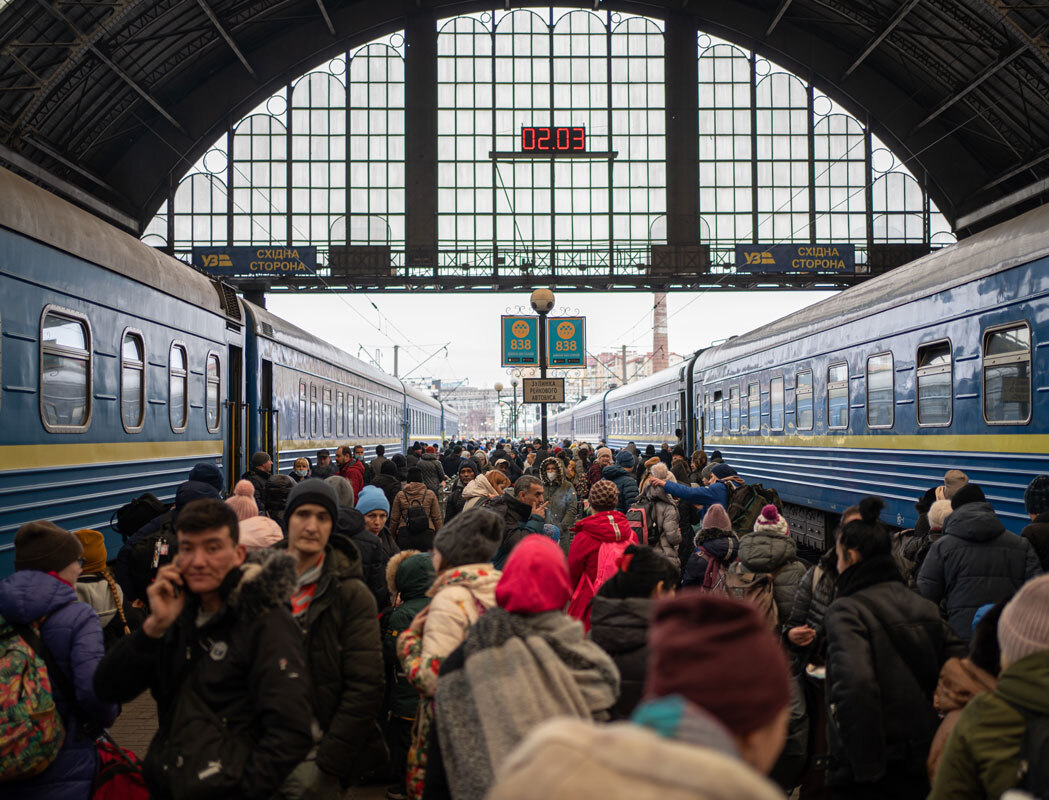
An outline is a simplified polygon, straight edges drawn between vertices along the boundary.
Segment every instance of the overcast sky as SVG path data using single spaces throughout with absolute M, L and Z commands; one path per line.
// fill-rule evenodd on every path
M 447 380 L 467 378 L 472 386 L 490 387 L 496 381 L 507 383 L 507 371 L 500 367 L 499 315 L 518 312 L 517 305 L 528 305 L 529 291 L 518 294 L 500 294 L 484 290 L 462 294 L 423 292 L 412 294 L 267 295 L 267 306 L 272 312 L 355 356 L 363 345 L 387 373 L 393 370 L 393 344 L 400 344 L 400 375 L 409 377 L 424 376 Z M 668 294 L 669 340 L 670 351 L 683 354 L 788 315 L 833 294 L 829 292 L 681 292 Z M 594 354 L 615 349 L 624 344 L 645 354 L 652 350 L 652 293 L 586 293 L 558 293 L 555 310 L 587 317 L 587 350 Z

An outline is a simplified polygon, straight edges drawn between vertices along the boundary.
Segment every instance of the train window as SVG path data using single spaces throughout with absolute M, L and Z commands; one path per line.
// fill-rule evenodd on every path
M 336 391 L 335 395 L 335 437 L 343 437 L 345 428 L 345 398 L 344 393 L 340 391 Z
M 732 386 L 730 389 L 730 423 L 729 427 L 731 432 L 738 432 L 740 429 L 741 421 L 740 398 L 740 390 L 738 386 Z
M 813 430 L 813 385 L 812 372 L 807 370 L 797 373 L 795 394 L 796 428 L 800 430 Z
M 784 381 L 783 377 L 776 377 L 771 379 L 770 384 L 770 430 L 777 431 L 782 431 L 784 428 Z
M 318 387 L 311 383 L 310 388 L 310 429 L 309 434 L 312 438 L 321 435 L 320 420 L 320 409 L 318 399 Z
M 882 354 L 867 358 L 866 383 L 867 395 L 866 410 L 868 428 L 891 428 L 894 421 L 894 402 L 893 359 L 892 354 Z
M 299 399 L 298 403 L 299 419 L 299 434 L 300 438 L 306 436 L 307 403 L 307 389 L 305 381 L 300 381 L 299 388 Z
M 214 354 L 208 354 L 206 361 L 205 386 L 205 418 L 208 431 L 214 433 L 218 431 L 220 426 L 220 418 L 219 407 L 221 391 L 220 364 L 218 356 Z
M 41 417 L 47 431 L 62 431 L 85 430 L 89 424 L 91 407 L 91 340 L 87 319 L 77 315 L 46 310 L 42 318 L 40 386 Z
M 831 365 L 828 369 L 827 376 L 827 427 L 831 429 L 840 429 L 847 428 L 849 423 L 849 386 L 848 365 L 844 363 Z
M 720 390 L 713 393 L 712 407 L 713 431 L 719 433 L 723 430 L 723 394 Z
M 366 403 L 364 396 L 359 396 L 357 409 L 356 428 L 355 432 L 358 437 L 364 434 Z
M 759 433 L 761 428 L 760 411 L 760 384 L 751 382 L 748 386 L 748 432 Z
M 949 340 L 919 346 L 917 353 L 917 417 L 919 425 L 949 425 L 952 418 L 952 350 Z
M 322 412 L 323 434 L 326 438 L 332 436 L 332 389 L 329 387 L 323 387 L 322 392 Z
M 139 333 L 128 330 L 124 334 L 121 351 L 121 409 L 122 423 L 127 434 L 141 432 L 144 422 L 145 396 L 145 354 L 143 336 Z
M 986 421 L 991 424 L 1016 423 L 1028 423 L 1031 417 L 1031 340 L 1030 329 L 1025 322 L 985 331 L 983 342 L 983 369 L 984 415 Z
M 169 354 L 169 414 L 170 424 L 174 432 L 184 432 L 187 426 L 188 404 L 188 377 L 186 348 L 179 344 L 172 344 Z

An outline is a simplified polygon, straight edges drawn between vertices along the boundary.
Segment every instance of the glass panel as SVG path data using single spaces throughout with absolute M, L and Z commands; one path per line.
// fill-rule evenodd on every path
M 723 395 L 721 391 L 715 391 L 713 397 L 713 408 L 714 430 L 717 432 L 721 432 L 723 428 Z
M 220 384 L 210 380 L 207 384 L 206 395 L 206 417 L 207 427 L 212 430 L 218 428 L 219 424 L 219 404 Z
M 828 428 L 847 428 L 849 423 L 849 402 L 848 369 L 847 364 L 831 365 L 828 369 L 828 388 L 827 395 L 828 421 Z
M 306 435 L 306 419 L 307 415 L 306 392 L 306 386 L 304 382 L 300 382 L 299 393 L 298 411 L 299 415 L 299 436 L 302 437 Z
M 771 379 L 770 386 L 770 429 L 776 431 L 783 430 L 784 424 L 784 379 L 781 377 Z
M 54 426 L 81 426 L 86 424 L 89 408 L 88 385 L 88 363 L 86 359 L 55 355 L 44 351 L 43 356 L 41 383 L 43 416 L 47 424 Z
M 177 430 L 186 426 L 187 412 L 187 376 L 172 373 L 169 377 L 169 406 L 171 426 Z
M 121 379 L 121 391 L 122 417 L 124 425 L 128 428 L 136 428 L 142 425 L 143 419 L 143 394 L 142 369 L 124 366 L 122 370 Z
M 219 361 L 217 357 L 212 355 L 208 357 L 207 364 L 207 374 L 206 376 L 208 381 L 219 381 Z
M 947 342 L 940 342 L 920 347 L 918 351 L 918 368 L 928 367 L 947 366 L 951 366 L 951 345 Z
M 923 375 L 919 372 L 918 379 L 918 422 L 922 424 L 948 424 L 951 419 L 952 398 L 951 391 L 951 372 L 948 370 L 931 374 Z
M 867 421 L 868 427 L 892 427 L 894 415 L 893 400 L 893 360 L 891 354 L 870 357 L 867 362 Z
M 182 348 L 176 346 L 171 349 L 169 368 L 173 371 L 185 371 L 186 367 L 186 357 Z
M 1013 328 L 994 331 L 988 334 L 984 353 L 985 357 L 1010 354 L 1017 355 L 1030 350 L 1030 332 L 1026 325 Z
M 813 426 L 812 372 L 805 371 L 797 374 L 796 393 L 796 428 L 803 430 L 811 430 Z
M 740 417 L 740 399 L 739 388 L 734 386 L 730 390 L 730 431 L 739 431 L 741 422 Z
M 86 327 L 83 322 L 49 313 L 44 316 L 42 336 L 43 345 L 53 345 L 85 351 L 87 338 Z
M 759 384 L 749 384 L 748 403 L 748 430 L 752 432 L 760 432 L 760 389 Z
M 987 422 L 1026 422 L 1030 416 L 1031 391 L 1030 364 L 1027 360 L 998 366 L 989 366 L 984 368 L 984 405 Z
M 144 362 L 142 341 L 137 335 L 129 333 L 124 338 L 122 349 L 122 357 L 124 361 L 137 362 Z

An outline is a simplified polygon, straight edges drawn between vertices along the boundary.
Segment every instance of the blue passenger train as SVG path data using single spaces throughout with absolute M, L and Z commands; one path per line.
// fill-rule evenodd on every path
M 229 287 L 148 246 L 6 170 L 0 169 L 0 552 L 0 576 L 13 569 L 13 533 L 25 521 L 44 517 L 72 530 L 85 527 L 103 530 L 112 549 L 120 542 L 109 526 L 114 510 L 146 490 L 168 501 L 194 463 L 210 459 L 222 467 L 230 489 L 255 450 L 267 450 L 283 472 L 302 454 L 313 459 L 318 448 L 361 442 L 370 455 L 382 443 L 389 454 L 403 452 L 411 440 L 432 443 L 459 435 L 456 411 L 244 300 Z
M 1033 476 L 1049 468 L 1049 205 L 964 240 L 760 328 L 698 352 L 682 364 L 638 382 L 605 392 L 557 415 L 552 427 L 560 437 L 605 441 L 613 447 L 674 442 L 674 429 L 681 429 L 688 448 L 717 449 L 749 481 L 762 481 L 779 489 L 794 535 L 805 543 L 822 548 L 839 513 L 865 495 L 876 494 L 886 499 L 885 521 L 903 528 L 916 522 L 915 499 L 941 480 L 946 469 L 961 468 L 983 489 L 1008 527 L 1017 532 L 1029 521 L 1022 503 L 1024 489 Z

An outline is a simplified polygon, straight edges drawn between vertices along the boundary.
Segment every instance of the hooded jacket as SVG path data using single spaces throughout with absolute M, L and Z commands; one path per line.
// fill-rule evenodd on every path
M 740 543 L 737 570 L 759 574 L 769 574 L 776 573 L 773 579 L 773 592 L 781 624 L 790 618 L 796 592 L 800 583 L 806 572 L 806 567 L 796 556 L 796 543 L 788 536 L 778 533 L 759 531 L 740 536 Z
M 380 539 L 365 529 L 363 516 L 354 508 L 340 507 L 333 535 L 343 536 L 354 544 L 360 559 L 361 577 L 371 592 L 379 609 L 383 609 L 389 606 L 391 599 L 384 575 L 386 564 Z
M 496 494 L 495 490 L 485 475 L 479 474 L 463 489 L 462 496 L 464 500 L 462 511 L 466 511 L 471 509 L 476 506 L 485 502 L 494 494 Z
M 936 606 L 907 589 L 890 554 L 866 558 L 842 573 L 838 580 L 838 596 L 826 614 L 827 660 L 826 695 L 828 713 L 829 785 L 839 787 L 882 779 L 892 769 L 903 775 L 924 777 L 926 757 L 940 720 L 931 701 L 942 665 L 949 657 L 965 655 L 965 648 L 942 619 Z
M 385 619 L 383 642 L 384 657 L 392 679 L 390 690 L 390 714 L 403 719 L 415 719 L 420 696 L 408 679 L 397 658 L 397 639 L 418 613 L 429 605 L 430 599 L 427 593 L 436 578 L 431 557 L 416 551 L 405 550 L 390 559 L 386 572 L 388 587 L 392 597 L 399 597 L 399 602 Z
M 785 638 L 785 643 L 794 656 L 796 666 L 802 668 L 815 658 L 821 665 L 825 659 L 825 638 L 821 636 L 826 613 L 836 595 L 836 586 L 837 574 L 836 568 L 837 554 L 835 548 L 830 548 L 817 564 L 809 568 L 800 582 L 793 602 L 790 616 L 783 627 L 784 633 L 793 628 L 807 625 L 815 630 L 818 638 L 807 647 L 798 647 Z
M 975 665 L 969 658 L 950 658 L 943 666 L 934 697 L 934 706 L 944 716 L 934 738 L 927 761 L 927 766 L 930 784 L 934 782 L 947 742 L 961 715 L 962 711 L 974 696 L 982 692 L 992 692 L 996 689 L 997 678 Z
M 402 490 L 402 483 L 398 468 L 394 462 L 389 460 L 385 460 L 377 475 L 370 484 L 381 489 L 392 507 L 397 495 Z
M 254 516 L 239 522 L 239 532 L 238 541 L 250 551 L 266 548 L 280 542 L 284 537 L 281 527 L 276 521 L 268 517 Z
M 619 492 L 617 510 L 624 514 L 634 504 L 638 497 L 638 488 L 637 483 L 630 473 L 617 463 L 603 468 L 601 478 L 614 482 Z
M 667 483 L 664 488 L 668 494 L 693 505 L 705 508 L 718 503 L 727 509 L 728 503 L 728 491 L 723 482 L 719 480 L 707 486 L 684 486 L 679 483 Z
M 541 533 L 545 522 L 544 518 L 533 514 L 531 506 L 518 500 L 514 494 L 514 487 L 511 485 L 500 495 L 483 505 L 503 517 L 504 521 L 503 541 L 493 559 L 494 566 L 498 569 L 502 569 L 514 548 L 525 537 L 534 533 Z
M 353 457 L 350 461 L 346 462 L 338 467 L 338 474 L 348 480 L 352 485 L 354 492 L 354 497 L 358 497 L 365 484 L 364 478 L 365 472 L 365 464 L 359 459 Z
M 709 556 L 716 558 L 726 569 L 737 560 L 739 549 L 739 540 L 733 532 L 711 528 L 698 531 L 693 539 L 695 549 L 685 565 L 682 577 L 682 587 L 695 586 L 702 587 L 709 564 Z
M 1000 797 L 1005 790 L 1016 786 L 1020 747 L 1028 722 L 1018 709 L 1025 709 L 1030 715 L 1049 716 L 1049 649 L 1020 659 L 1001 673 L 995 691 L 978 694 L 965 706 L 947 743 L 929 800 L 981 800 Z
M 435 532 L 439 530 L 442 524 L 441 512 L 436 494 L 423 483 L 416 482 L 406 484 L 402 490 L 397 494 L 391 507 L 388 527 L 391 533 L 396 536 L 401 527 L 407 523 L 407 513 L 410 506 L 421 505 L 427 514 L 429 529 Z
M 264 471 L 257 468 L 252 468 L 241 475 L 239 480 L 247 480 L 252 483 L 255 491 L 254 496 L 255 501 L 258 508 L 262 509 L 266 508 L 266 485 L 273 473 Z
M 1049 570 L 1049 511 L 1036 516 L 1021 532 L 1021 536 L 1028 541 L 1034 549 L 1039 559 L 1043 572 Z
M 423 476 L 423 482 L 428 489 L 436 494 L 440 487 L 441 483 L 445 481 L 447 477 L 444 469 L 436 454 L 432 453 L 424 453 L 419 460 L 418 466 L 422 472 Z
M 649 598 L 615 598 L 603 596 L 599 593 L 594 599 L 592 608 L 590 636 L 593 641 L 611 656 L 620 674 L 620 694 L 610 713 L 613 719 L 628 719 L 642 699 L 648 655 L 647 636 L 653 601 Z
M 971 639 L 973 615 L 981 605 L 998 602 L 1008 597 L 1029 579 L 1042 573 L 1041 566 L 1029 541 L 1006 530 L 988 502 L 967 503 L 953 511 L 944 524 L 943 535 L 932 544 L 918 574 L 917 587 L 920 594 L 938 604 L 945 600 L 948 621 L 955 633 L 965 641 Z
M 94 693 L 91 679 L 103 655 L 103 632 L 97 616 L 91 606 L 78 601 L 74 588 L 55 576 L 35 570 L 21 570 L 0 581 L 0 631 L 7 626 L 2 623 L 27 625 L 46 617 L 40 631 L 40 638 L 77 696 L 66 697 L 58 681 L 52 681 L 52 691 L 57 709 L 65 727 L 66 735 L 56 759 L 39 775 L 17 784 L 4 784 L 12 798 L 31 800 L 81 800 L 91 794 L 92 781 L 99 766 L 94 741 L 79 734 L 78 725 L 83 724 L 96 733 L 114 722 L 118 712 L 117 706 L 103 701 Z
M 451 486 L 445 505 L 444 516 L 444 522 L 447 523 L 463 510 L 466 501 L 463 495 L 466 486 L 457 475 Z
M 659 532 L 659 539 L 658 543 L 649 542 L 653 546 L 679 569 L 681 568 L 679 552 L 681 541 L 680 517 L 676 500 L 666 493 L 665 489 L 648 482 L 640 492 L 640 499 L 652 502 L 656 522 Z
M 288 598 L 295 582 L 294 560 L 282 552 L 255 553 L 243 566 L 230 570 L 219 591 L 224 599 L 221 609 L 201 626 L 196 625 L 200 599 L 189 593 L 183 613 L 161 639 L 151 638 L 141 629 L 115 643 L 95 671 L 94 689 L 101 700 L 128 703 L 148 688 L 157 703 L 159 726 L 144 760 L 144 776 L 153 798 L 170 798 L 174 781 L 187 781 L 194 792 L 213 791 L 229 798 L 268 798 L 313 746 L 310 696 L 301 630 L 288 609 Z
M 592 584 L 596 582 L 600 548 L 602 544 L 616 542 L 639 543 L 624 514 L 618 511 L 597 511 L 577 522 L 573 529 L 574 535 L 568 558 L 569 579 L 574 591 L 580 589 L 579 603 L 590 603 L 599 587 Z M 592 610 L 588 605 L 582 621 L 585 628 L 589 629 Z M 590 579 L 591 586 L 579 588 L 584 575 Z
M 556 526 L 561 533 L 560 545 L 567 556 L 571 540 L 571 529 L 577 519 L 577 496 L 574 486 L 566 479 L 564 466 L 560 459 L 552 457 L 544 460 L 539 471 L 539 475 L 544 485 L 544 499 L 547 503 L 545 522 Z M 547 471 L 556 471 L 557 477 L 552 481 L 547 478 Z

